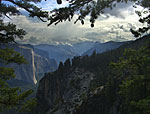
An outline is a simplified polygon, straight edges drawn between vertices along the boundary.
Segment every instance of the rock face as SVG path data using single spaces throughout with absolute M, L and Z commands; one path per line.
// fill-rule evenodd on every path
M 35 64 L 37 65 L 34 65 L 38 68 L 42 67 L 41 68 L 43 69 L 43 73 L 50 72 L 52 72 L 56 70 L 57 68 L 57 64 L 55 59 L 50 59 L 49 54 L 47 51 L 41 50 L 36 48 L 32 45 L 28 44 L 24 44 L 23 46 L 31 48 L 34 52 L 35 54 Z M 39 72 L 40 69 L 37 70 L 39 71 L 36 71 L 37 74 L 41 72 Z
M 122 114 L 119 112 L 119 108 L 121 104 L 121 101 L 118 97 L 115 102 L 111 104 L 108 102 L 108 98 L 105 95 L 105 89 L 104 91 L 105 87 L 103 86 L 100 87 L 96 88 L 91 95 L 91 96 L 88 97 L 76 111 L 77 112 L 72 113 L 75 114 Z
M 70 65 L 67 69 L 65 68 L 69 65 L 59 65 L 59 69 L 55 72 L 51 73 L 47 73 L 40 81 L 39 86 L 37 93 L 38 105 L 35 111 L 35 114 L 127 114 L 125 113 L 121 113 L 123 101 L 124 97 L 123 99 L 118 93 L 119 88 L 118 88 L 120 81 L 109 81 L 109 78 L 115 79 L 116 75 L 111 75 L 110 66 L 110 62 L 115 62 L 120 59 L 118 58 L 122 56 L 122 52 L 123 54 L 125 48 L 130 48 L 137 49 L 142 46 L 145 45 L 145 42 L 149 41 L 149 35 L 145 38 L 139 39 L 135 41 L 131 42 L 128 42 L 128 43 L 113 51 L 111 51 L 101 54 L 93 55 L 89 57 L 88 56 L 76 58 L 70 69 Z M 82 70 L 85 69 L 87 70 Z M 110 76 L 112 77 L 107 77 Z
M 43 52 L 40 50 L 34 49 L 30 46 L 26 45 L 27 46 L 23 45 L 9 45 L 9 47 L 14 49 L 14 50 L 18 52 L 26 59 L 28 63 L 27 64 L 23 64 L 19 65 L 15 63 L 12 63 L 8 65 L 7 66 L 7 67 L 11 67 L 14 68 L 16 76 L 15 79 L 30 83 L 35 84 L 37 83 L 37 79 L 36 79 L 38 75 L 44 75 L 44 73 L 54 71 L 57 67 L 57 65 L 52 65 L 50 60 L 47 55 L 49 54 L 47 52 Z M 53 62 L 53 59 L 52 62 L 56 64 L 56 62 Z M 5 66 L 6 66 L 6 65 L 2 65 Z
M 76 68 L 76 69 L 65 70 L 67 71 L 62 73 L 57 71 L 58 72 L 50 73 L 46 74 L 40 81 L 38 90 L 37 92 L 38 106 L 36 109 L 36 113 L 39 114 L 73 114 L 73 111 L 82 104 L 82 103 L 87 96 L 90 84 L 90 83 L 94 78 L 94 74 L 91 73 L 83 70 L 81 69 Z
M 43 78 L 44 73 L 55 71 L 57 69 L 57 65 L 55 60 L 45 58 L 39 55 L 35 54 L 34 55 L 34 60 L 35 70 L 36 68 L 35 72 L 36 78 L 39 80 L 42 76 Z

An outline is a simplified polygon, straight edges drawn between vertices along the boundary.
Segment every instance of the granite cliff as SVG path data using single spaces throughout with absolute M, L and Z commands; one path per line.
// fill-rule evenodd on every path
M 5 66 L 14 68 L 16 76 L 15 79 L 23 81 L 28 83 L 35 84 L 37 83 L 37 78 L 39 78 L 39 76 L 45 75 L 43 74 L 47 72 L 51 72 L 53 71 L 57 68 L 57 64 L 56 64 L 55 60 L 50 60 L 47 52 L 45 51 L 40 50 L 36 49 L 35 49 L 30 45 L 24 45 L 12 44 L 7 47 L 11 48 L 15 49 L 14 50 L 18 52 L 27 60 L 27 64 L 23 64 L 19 65 L 14 63 L 11 63 L 7 65 L 2 65 L 1 63 L 1 66 Z
M 124 50 L 128 48 L 137 49 L 141 48 L 140 47 L 145 45 L 145 43 L 150 41 L 150 37 L 146 35 L 146 37 L 139 39 L 138 40 L 129 42 L 114 50 L 110 50 L 106 52 L 99 54 L 94 53 L 90 56 L 78 56 L 73 58 L 71 62 L 70 63 L 67 59 L 64 64 L 59 64 L 58 70 L 54 72 L 50 73 L 46 73 L 44 77 L 40 80 L 38 90 L 36 95 L 38 102 L 38 104 L 35 110 L 35 114 L 128 114 L 126 113 L 120 113 L 122 112 L 126 112 L 126 110 L 122 110 L 123 103 L 123 97 L 122 97 L 118 94 L 119 86 L 121 80 L 115 80 L 113 79 L 117 79 L 114 74 L 112 76 L 111 72 L 110 63 L 113 62 L 117 62 L 121 56 L 122 58 L 123 56 Z
M 56 72 L 46 74 L 40 81 L 38 91 L 37 93 L 38 105 L 36 112 L 38 114 L 73 114 L 75 109 L 80 106 L 88 94 L 90 83 L 94 78 L 94 74 L 90 72 L 86 71 L 82 69 L 77 68 L 75 69 L 71 68 L 65 71 L 64 69 L 63 73 L 60 71 L 59 70 Z

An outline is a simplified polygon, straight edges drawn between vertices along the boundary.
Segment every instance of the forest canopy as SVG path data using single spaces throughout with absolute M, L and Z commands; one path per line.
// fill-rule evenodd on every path
M 94 27 L 94 24 L 96 20 L 101 14 L 105 13 L 104 10 L 105 8 L 109 8 L 111 9 L 115 7 L 117 3 L 123 2 L 125 3 L 129 1 L 134 2 L 135 2 L 135 8 L 137 6 L 136 5 L 140 5 L 146 9 L 146 11 L 136 12 L 140 18 L 140 22 L 144 24 L 146 24 L 147 25 L 141 28 L 139 28 L 136 32 L 135 30 L 131 30 L 132 33 L 137 37 L 141 36 L 141 34 L 148 32 L 150 28 L 150 1 L 146 0 L 142 0 L 141 2 L 136 0 L 96 0 L 98 1 L 92 0 L 68 0 L 69 5 L 68 6 L 52 10 L 53 11 L 44 11 L 35 4 L 42 1 L 40 0 L 1 0 L 0 3 L 0 45 L 11 43 L 15 43 L 16 38 L 22 39 L 26 33 L 23 29 L 18 29 L 15 24 L 11 23 L 10 22 L 6 24 L 4 21 L 5 17 L 10 18 L 11 20 L 11 15 L 20 15 L 20 7 L 28 12 L 30 17 L 36 17 L 42 21 L 45 22 L 49 22 L 48 26 L 52 25 L 53 24 L 57 25 L 59 23 L 65 21 L 71 21 L 73 17 L 77 14 L 78 16 L 77 20 L 74 22 L 80 21 L 84 26 L 84 21 L 86 16 L 90 16 L 90 19 L 91 27 Z M 7 84 L 7 80 L 8 80 L 15 77 L 13 68 L 10 68 L 0 67 L 0 111 L 3 111 L 6 107 L 6 109 L 17 108 L 20 103 L 21 102 L 25 102 L 25 98 L 34 91 L 30 90 L 29 90 L 25 92 L 21 93 L 19 88 L 12 88 Z M 17 53 L 13 50 L 6 48 L 4 48 L 0 47 L 0 62 L 6 64 L 13 62 L 18 64 L 25 63 L 25 61 L 23 57 L 18 53 Z M 23 105 L 20 110 L 20 111 L 25 110 L 27 106 L 34 105 L 36 104 L 35 99 L 30 99 L 32 100 L 26 102 L 27 104 L 23 103 Z M 57 1 L 58 4 L 60 4 L 64 1 L 58 0 Z M 31 109 L 26 110 L 31 112 Z M 123 88 L 124 91 L 127 88 Z M 70 63 L 69 60 L 68 63 Z

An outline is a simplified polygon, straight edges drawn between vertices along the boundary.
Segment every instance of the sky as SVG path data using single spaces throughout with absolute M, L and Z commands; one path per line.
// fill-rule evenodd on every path
M 112 10 L 108 9 L 105 9 L 105 14 L 100 16 L 96 21 L 95 24 L 94 28 L 90 28 L 89 15 L 85 20 L 85 24 L 83 25 L 79 22 L 78 21 L 75 25 L 74 22 L 77 17 L 77 14 L 71 22 L 64 22 L 57 25 L 56 26 L 54 25 L 47 27 L 47 23 L 42 22 L 38 20 L 35 18 L 30 18 L 27 16 L 27 12 L 23 11 L 22 12 L 23 15 L 19 16 L 13 16 L 12 18 L 12 22 L 14 23 L 20 28 L 24 29 L 27 33 L 24 38 L 21 42 L 25 43 L 36 44 L 69 44 L 69 45 L 74 43 L 88 41 L 97 41 L 101 42 L 116 41 L 122 41 L 135 40 L 134 36 L 130 33 L 130 28 L 134 28 L 134 29 L 142 25 L 138 22 L 139 18 L 135 13 L 135 10 L 139 10 L 133 7 L 133 3 L 130 2 L 126 4 L 124 3 L 119 3 L 116 8 Z M 61 5 L 57 5 L 56 0 L 49 0 L 45 1 L 45 0 L 41 3 L 36 4 L 44 10 L 52 10 L 52 9 L 66 6 L 69 4 L 65 1 L 63 1 Z

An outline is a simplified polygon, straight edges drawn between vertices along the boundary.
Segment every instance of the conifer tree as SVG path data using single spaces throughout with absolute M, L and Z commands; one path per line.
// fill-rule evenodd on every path
M 40 11 L 42 10 L 31 3 L 29 2 L 39 2 L 42 0 L 27 0 L 29 1 L 23 0 L 4 0 L 11 3 L 11 5 L 9 4 L 5 4 L 5 2 L 1 1 L 0 2 L 0 64 L 6 65 L 12 63 L 20 64 L 25 63 L 27 63 L 23 56 L 22 56 L 17 52 L 12 49 L 9 48 L 9 44 L 12 43 L 16 43 L 15 41 L 17 38 L 22 39 L 23 37 L 26 33 L 23 29 L 17 29 L 16 25 L 12 23 L 4 23 L 4 19 L 5 17 L 10 18 L 10 15 L 20 15 L 20 9 L 19 11 L 18 7 L 25 9 L 30 15 L 32 17 L 36 16 L 37 17 L 42 21 L 46 21 L 42 18 L 46 18 L 45 19 L 48 17 L 48 13 L 43 11 Z M 7 80 L 11 79 L 15 77 L 14 69 L 13 68 L 3 67 L 0 66 L 0 112 L 2 112 L 5 110 L 13 109 L 16 110 L 16 113 L 22 112 L 28 112 L 28 113 L 32 112 L 33 107 L 36 105 L 36 100 L 35 98 L 26 100 L 28 99 L 26 98 L 34 91 L 32 90 L 28 90 L 24 92 L 23 93 L 19 87 L 16 87 L 12 88 L 8 85 Z
M 147 23 L 146 27 L 141 28 L 137 31 L 133 30 L 130 31 L 133 33 L 138 37 L 139 36 L 143 33 L 148 32 L 150 28 L 150 16 L 149 12 L 150 8 L 150 1 L 148 0 L 142 0 L 141 2 L 137 2 L 138 1 L 136 0 L 96 0 L 98 1 L 92 0 L 69 0 L 69 5 L 66 7 L 52 10 L 50 16 L 49 16 L 47 11 L 43 11 L 39 8 L 30 2 L 38 3 L 36 2 L 40 2 L 43 0 L 0 0 L 0 62 L 4 64 L 8 64 L 12 62 L 14 62 L 18 64 L 25 63 L 25 61 L 23 57 L 18 53 L 11 49 L 7 48 L 7 44 L 11 43 L 15 43 L 16 38 L 22 39 L 26 32 L 22 29 L 17 29 L 16 25 L 15 25 L 11 23 L 4 23 L 4 18 L 6 17 L 10 18 L 10 15 L 21 15 L 20 11 L 18 7 L 22 8 L 28 12 L 30 17 L 35 17 L 35 16 L 43 22 L 49 21 L 51 22 L 47 25 L 55 24 L 55 25 L 59 23 L 60 22 L 68 20 L 69 21 L 73 18 L 75 14 L 79 13 L 77 20 L 76 19 L 75 23 L 80 20 L 81 24 L 84 24 L 85 16 L 90 15 L 91 28 L 92 27 L 94 27 L 94 23 L 98 16 L 102 14 L 105 8 L 111 8 L 115 7 L 115 3 L 132 1 L 137 3 L 137 4 L 147 8 L 147 12 L 136 13 L 142 18 L 139 21 L 142 23 Z M 0 67 L 0 111 L 3 111 L 4 108 L 9 109 L 18 107 L 18 105 L 21 106 L 20 111 L 24 110 L 29 111 L 31 111 L 31 109 L 26 107 L 30 106 L 34 104 L 35 104 L 35 100 L 27 101 L 27 105 L 20 101 L 24 101 L 27 96 L 31 93 L 32 93 L 32 90 L 29 90 L 23 93 L 19 92 L 19 88 L 10 88 L 6 81 L 14 77 L 14 72 L 13 68 Z M 60 4 L 64 1 L 61 0 L 57 0 L 57 3 Z M 142 17 L 142 13 L 147 13 L 146 17 Z M 12 4 L 6 4 L 5 1 L 6 1 Z
M 136 5 L 140 5 L 146 8 L 149 8 L 150 6 L 150 2 L 147 0 L 140 0 L 142 1 L 136 0 L 96 0 L 98 1 L 92 0 L 69 0 L 69 6 L 62 8 L 56 9 L 55 8 L 52 12 L 55 14 L 51 16 L 50 20 L 50 24 L 54 24 L 52 23 L 58 24 L 60 22 L 68 20 L 70 21 L 75 14 L 79 14 L 78 19 L 74 22 L 76 23 L 77 21 L 81 21 L 82 24 L 84 24 L 84 20 L 86 16 L 90 15 L 91 18 L 90 19 L 91 24 L 95 24 L 94 23 L 95 21 L 98 17 L 99 16 L 104 13 L 104 9 L 106 8 L 110 8 L 111 9 L 117 6 L 116 5 L 116 4 L 122 2 L 126 3 L 129 2 L 135 2 Z M 57 0 L 60 1 L 57 3 L 61 4 L 62 2 L 61 0 Z M 90 25 L 92 26 L 94 25 Z
M 64 67 L 63 62 L 60 62 L 58 68 L 59 71 L 61 72 L 62 71 Z
M 121 114 L 149 114 L 150 112 L 150 70 L 149 71 L 150 65 L 150 43 L 147 44 L 147 45 L 138 50 L 129 49 L 125 51 L 124 58 L 121 58 L 119 62 L 117 63 L 113 63 L 112 66 L 113 69 L 112 70 L 114 73 L 114 78 L 113 83 L 117 83 L 117 86 L 119 87 L 115 87 L 117 91 L 116 93 L 120 95 L 122 99 L 122 103 L 120 107 Z M 111 83 L 111 87 L 113 87 L 113 86 Z
M 139 5 L 146 9 L 147 10 L 137 11 L 136 12 L 140 18 L 139 22 L 143 24 L 145 24 L 146 25 L 142 27 L 137 30 L 135 30 L 131 29 L 131 31 L 134 35 L 136 37 L 140 37 L 141 35 L 146 33 L 149 32 L 150 28 L 150 1 L 148 0 L 69 0 L 69 5 L 66 7 L 52 10 L 51 13 L 54 15 L 50 15 L 49 19 L 50 23 L 48 25 L 54 24 L 56 25 L 61 22 L 66 21 L 71 21 L 74 16 L 75 15 L 79 16 L 78 17 L 74 23 L 77 23 L 79 20 L 83 26 L 84 25 L 84 21 L 86 17 L 86 16 L 90 16 L 90 18 L 89 20 L 91 24 L 91 27 L 94 27 L 94 24 L 96 20 L 101 14 L 105 13 L 104 10 L 104 9 L 108 8 L 112 9 L 112 8 L 116 7 L 117 3 L 123 2 L 126 3 L 130 2 L 134 2 L 136 4 L 132 7 L 137 7 L 135 6 Z M 61 0 L 57 0 L 59 5 L 60 4 L 63 2 Z
M 64 65 L 65 69 L 69 69 L 71 66 L 71 64 L 70 59 L 67 59 L 64 63 Z

